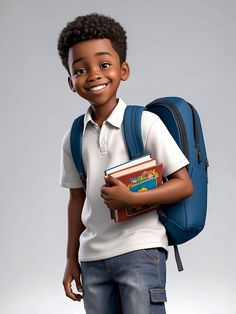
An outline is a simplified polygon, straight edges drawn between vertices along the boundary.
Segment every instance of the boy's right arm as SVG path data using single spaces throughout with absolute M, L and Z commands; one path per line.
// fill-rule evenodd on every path
M 70 197 L 68 207 L 68 231 L 67 254 L 67 262 L 66 266 L 63 280 L 63 284 L 65 291 L 66 296 L 70 298 L 75 301 L 81 301 L 82 297 L 82 294 L 77 294 L 72 291 L 71 284 L 73 280 L 75 280 L 78 291 L 82 293 L 82 288 L 80 280 L 80 266 L 78 261 L 79 239 L 81 234 L 85 228 L 81 220 L 81 215 L 84 202 L 85 198 L 85 194 L 82 188 L 76 188 L 74 189 L 70 189 Z

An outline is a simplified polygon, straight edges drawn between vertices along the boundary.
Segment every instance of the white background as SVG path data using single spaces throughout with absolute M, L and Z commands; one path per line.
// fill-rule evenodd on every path
M 206 228 L 197 238 L 180 247 L 185 269 L 181 274 L 177 271 L 172 251 L 168 260 L 167 314 L 236 314 L 235 285 L 236 278 L 235 231 L 236 220 L 235 175 L 235 130 L 236 44 L 236 2 L 232 0 L 172 0 L 168 1 L 154 0 L 108 0 L 104 1 L 54 0 L 1 0 L 0 5 L 0 104 L 1 108 L 0 123 L 1 162 L 0 232 L 1 259 L 0 276 L 0 300 L 1 314 L 47 314 L 84 313 L 83 305 L 72 301 L 64 296 L 62 281 L 65 263 L 67 224 L 66 220 L 68 191 L 59 187 L 60 149 L 61 139 L 75 117 L 87 109 L 87 105 L 75 94 L 70 91 L 67 85 L 67 74 L 57 55 L 57 40 L 59 33 L 67 22 L 82 14 L 96 12 L 111 15 L 123 25 L 128 34 L 128 59 L 132 72 L 130 79 L 122 84 L 119 95 L 128 103 L 145 104 L 157 97 L 175 95 L 187 98 L 198 110 L 202 120 L 210 165 L 209 174 L 209 202 Z

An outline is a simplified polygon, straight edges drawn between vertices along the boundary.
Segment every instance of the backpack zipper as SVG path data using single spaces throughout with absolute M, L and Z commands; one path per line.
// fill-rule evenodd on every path
M 187 159 L 189 158 L 189 150 L 187 136 L 185 126 L 182 117 L 177 108 L 167 101 L 159 101 L 161 102 L 156 102 L 167 107 L 172 113 L 176 121 L 177 121 L 180 133 L 181 145 L 182 146 L 181 148 L 183 152 Z
M 198 163 L 201 163 L 203 159 L 202 158 L 202 154 L 200 148 L 199 139 L 198 124 L 197 119 L 197 115 L 195 111 L 195 108 L 189 103 L 188 103 L 192 111 L 193 116 L 194 134 L 195 148 L 196 148 L 198 159 Z

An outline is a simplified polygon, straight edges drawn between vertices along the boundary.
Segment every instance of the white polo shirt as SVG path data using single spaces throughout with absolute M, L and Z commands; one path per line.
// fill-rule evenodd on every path
M 120 223 L 115 223 L 110 217 L 110 212 L 104 203 L 100 195 L 101 188 L 104 183 L 104 170 L 129 160 L 128 154 L 124 140 L 122 122 L 126 104 L 119 98 L 119 102 L 110 115 L 100 128 L 92 119 L 91 112 L 91 108 L 88 109 L 84 119 L 83 152 L 83 159 L 85 170 L 87 174 L 87 189 L 86 198 L 82 212 L 82 221 L 86 228 L 80 237 L 79 261 L 89 261 L 98 260 L 115 256 L 139 249 L 158 247 L 162 247 L 167 250 L 168 244 L 165 228 L 158 219 L 158 215 L 155 210 L 145 214 Z M 187 165 L 188 161 L 179 148 L 163 123 L 158 116 L 150 112 L 144 111 L 142 117 L 142 133 L 143 141 L 146 151 L 159 162 L 163 162 L 163 175 L 167 176 L 183 167 Z M 70 129 L 65 135 L 62 142 L 62 157 L 60 182 L 63 187 L 70 188 L 81 188 L 82 184 L 72 158 L 70 144 Z

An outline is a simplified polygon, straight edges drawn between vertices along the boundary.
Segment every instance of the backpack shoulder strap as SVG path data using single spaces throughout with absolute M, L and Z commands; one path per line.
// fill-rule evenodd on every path
M 141 123 L 142 114 L 145 107 L 137 106 L 127 106 L 125 112 L 123 121 L 124 133 L 125 140 L 130 159 L 136 158 L 145 154 L 145 151 L 142 138 Z M 175 258 L 178 270 L 181 271 L 183 270 L 183 266 L 177 245 L 174 245 L 174 250 Z M 164 213 L 162 209 L 159 209 L 158 212 L 160 215 Z
M 127 106 L 124 115 L 123 123 L 124 129 L 124 136 L 130 159 L 136 158 L 145 154 L 142 138 L 141 125 L 141 121 L 142 113 L 145 107 L 137 106 Z M 77 169 L 84 186 L 86 188 L 86 175 L 83 163 L 82 154 L 82 143 L 84 123 L 84 114 L 75 119 L 72 125 L 70 139 L 71 151 L 74 163 Z
M 143 144 L 141 128 L 141 120 L 143 111 L 145 108 L 140 106 L 136 106 L 132 105 L 133 106 L 127 106 L 124 115 L 123 123 L 124 133 L 125 140 L 130 159 L 132 159 L 136 158 L 145 154 L 145 150 Z
M 71 151 L 74 163 L 77 169 L 81 179 L 84 186 L 85 188 L 86 184 L 86 175 L 83 163 L 82 154 L 82 142 L 84 123 L 84 115 L 82 115 L 75 119 L 72 125 L 70 139 Z

